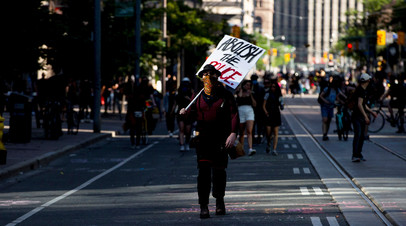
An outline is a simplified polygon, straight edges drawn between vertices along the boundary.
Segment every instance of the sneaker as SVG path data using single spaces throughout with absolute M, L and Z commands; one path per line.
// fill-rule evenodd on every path
M 275 149 L 272 151 L 272 155 L 277 156 L 278 154 L 276 150 Z
M 171 131 L 169 134 L 169 138 L 172 138 L 173 137 L 173 133 Z
M 185 150 L 188 151 L 190 151 L 190 148 L 189 144 L 186 144 L 185 146 Z
M 362 160 L 360 158 L 356 157 L 352 157 L 352 162 L 359 162 Z
M 322 141 L 323 140 L 324 141 L 328 141 L 329 139 L 327 135 L 323 135 Z
M 185 146 L 183 145 L 180 146 L 180 151 L 183 152 L 181 151 L 185 151 Z
M 367 160 L 363 157 L 361 157 L 360 159 L 361 161 L 365 161 Z
M 255 154 L 256 154 L 256 150 L 254 149 L 249 149 L 249 156 L 251 156 Z

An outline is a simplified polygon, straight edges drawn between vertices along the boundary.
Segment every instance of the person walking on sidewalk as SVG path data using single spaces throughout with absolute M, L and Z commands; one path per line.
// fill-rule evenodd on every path
M 365 126 L 370 124 L 370 120 L 367 113 L 369 112 L 375 119 L 378 115 L 367 106 L 367 101 L 366 96 L 367 98 L 366 90 L 371 79 L 371 76 L 365 73 L 363 73 L 360 77 L 359 81 L 359 85 L 357 87 L 353 96 L 356 102 L 352 115 L 352 120 L 354 133 L 352 161 L 355 162 L 365 161 L 363 155 L 361 154 L 365 138 Z
M 239 115 L 240 119 L 239 142 L 244 146 L 245 130 L 247 133 L 247 137 L 249 149 L 248 155 L 250 156 L 255 155 L 256 151 L 253 147 L 253 130 L 255 117 L 254 110 L 253 110 L 256 106 L 256 102 L 253 96 L 251 86 L 251 81 L 247 80 L 244 80 L 241 85 L 241 86 L 237 91 L 237 96 L 236 100 L 238 107 Z
M 263 83 L 271 84 L 270 89 L 265 95 L 264 100 L 263 107 L 266 117 L 265 123 L 266 125 L 266 132 L 267 142 L 266 153 L 270 153 L 271 141 L 271 137 L 273 133 L 273 144 L 272 155 L 277 155 L 278 154 L 276 150 L 278 141 L 278 136 L 279 128 L 281 124 L 281 114 L 280 110 L 283 110 L 284 108 L 281 90 L 277 82 L 275 81 L 271 83 L 269 78 L 265 78 Z
M 204 92 L 198 97 L 196 101 L 188 110 L 181 109 L 181 114 L 186 114 L 187 116 L 197 120 L 196 130 L 199 135 L 194 139 L 197 139 L 196 149 L 198 169 L 199 169 L 197 183 L 199 202 L 201 210 L 200 214 L 200 218 L 210 218 L 208 206 L 211 186 L 213 184 L 212 196 L 216 198 L 216 215 L 226 215 L 226 210 L 224 200 L 227 176 L 226 171 L 228 163 L 228 154 L 226 149 L 232 147 L 235 143 L 238 130 L 239 120 L 238 111 L 233 94 L 227 90 L 218 80 L 222 74 L 211 65 L 205 65 L 204 69 L 199 73 L 199 77 L 201 77 L 204 83 Z
M 182 79 L 182 83 L 180 85 L 178 89 L 178 92 L 176 96 L 176 109 L 177 107 L 176 115 L 178 123 L 179 133 L 179 137 L 180 151 L 189 151 L 189 143 L 191 135 L 191 133 L 192 121 L 183 115 L 179 114 L 179 110 L 186 107 L 191 101 L 192 100 L 191 98 L 193 94 L 193 91 L 191 87 L 191 83 L 189 78 L 186 77 Z

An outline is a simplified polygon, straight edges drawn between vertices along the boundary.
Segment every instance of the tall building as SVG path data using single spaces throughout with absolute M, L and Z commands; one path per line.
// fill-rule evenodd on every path
M 331 48 L 338 40 L 344 28 L 341 25 L 345 24 L 349 19 L 345 12 L 351 9 L 355 9 L 359 11 L 363 10 L 362 0 L 274 0 L 273 23 L 273 37 L 285 36 L 285 43 L 296 47 L 296 57 L 295 62 L 314 64 L 320 64 L 327 63 L 328 59 L 328 53 Z
M 203 0 L 202 8 L 213 15 L 218 17 L 218 19 L 226 19 L 231 27 L 232 26 L 236 25 L 244 29 L 245 33 L 252 34 L 254 29 L 254 4 L 255 0 Z

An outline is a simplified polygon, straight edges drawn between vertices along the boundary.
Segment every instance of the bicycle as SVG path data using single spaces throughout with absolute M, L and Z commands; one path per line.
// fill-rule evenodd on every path
M 368 132 L 375 133 L 380 132 L 378 131 L 382 130 L 385 125 L 385 121 L 388 121 L 393 127 L 397 126 L 398 128 L 401 126 L 400 124 L 399 109 L 394 116 L 393 122 L 390 116 L 383 110 L 382 109 L 382 103 L 379 104 L 378 105 L 378 109 L 373 111 L 377 113 L 377 117 L 375 119 L 372 115 L 368 116 L 370 117 L 370 123 L 368 127 Z
M 71 134 L 75 135 L 78 134 L 80 121 L 78 111 L 77 113 L 74 109 L 74 105 L 70 102 L 72 101 L 67 101 L 66 118 L 67 116 L 67 125 L 68 129 L 67 134 Z
M 351 129 L 351 117 L 350 113 L 348 109 L 345 105 L 341 104 L 336 104 L 337 109 L 336 118 L 336 122 L 337 132 L 339 140 L 345 139 L 343 140 L 346 141 L 347 141 L 349 132 Z
M 135 122 L 137 134 L 139 133 L 142 144 L 146 145 L 148 142 L 148 127 L 146 115 L 145 116 L 146 109 L 143 111 L 136 111 L 134 112 Z

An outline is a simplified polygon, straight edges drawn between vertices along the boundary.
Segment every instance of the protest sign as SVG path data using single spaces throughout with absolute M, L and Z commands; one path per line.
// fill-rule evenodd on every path
M 219 81 L 234 89 L 235 89 L 244 78 L 252 67 L 253 67 L 265 51 L 265 50 L 244 40 L 227 35 L 220 41 L 215 50 L 208 58 L 199 70 L 197 74 L 202 70 L 206 64 L 211 64 L 223 74 L 219 77 Z

